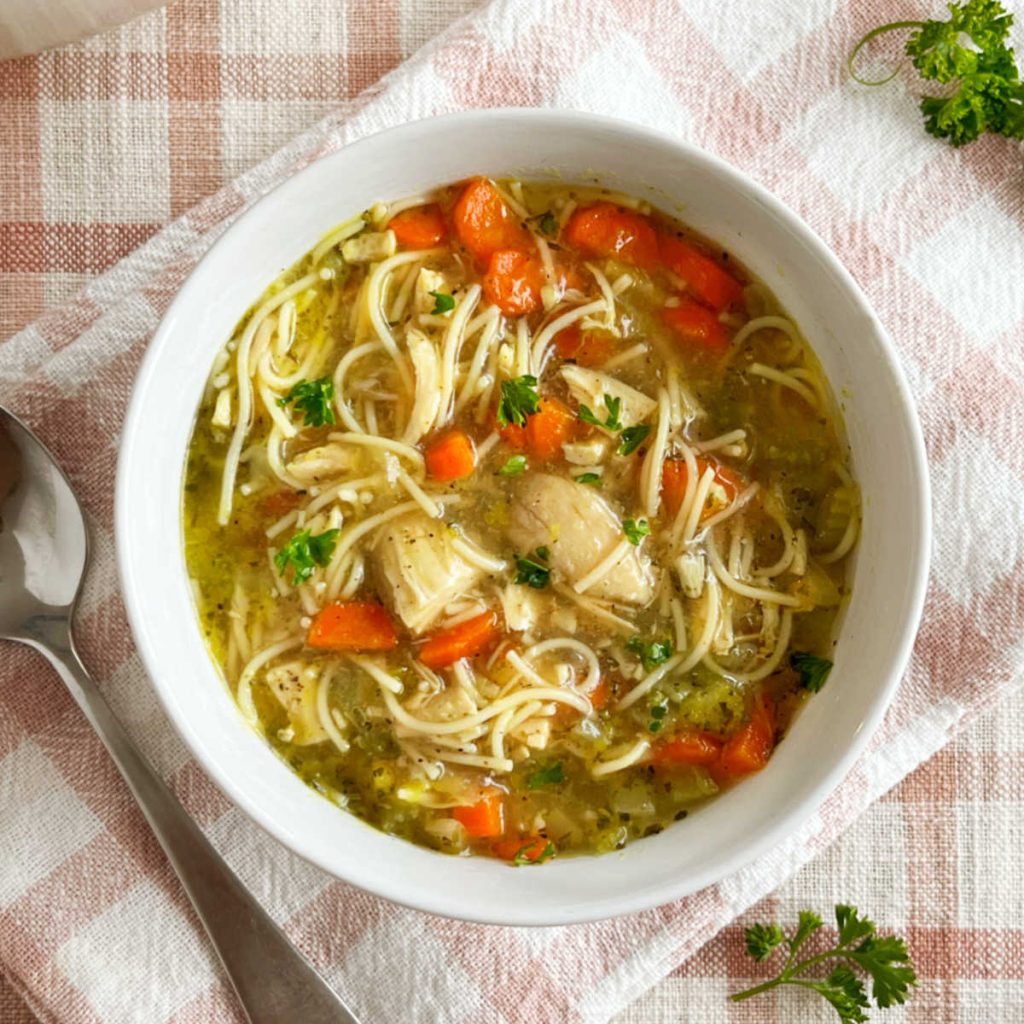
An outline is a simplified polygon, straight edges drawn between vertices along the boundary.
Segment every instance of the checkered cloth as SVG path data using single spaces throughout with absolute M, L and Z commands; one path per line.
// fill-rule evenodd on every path
M 829 846 L 854 818 L 871 808 L 859 831 L 759 914 L 852 899 L 909 937 L 930 980 L 906 1021 L 1021 1020 L 1024 898 L 1019 875 L 1021 734 L 990 724 L 975 745 L 950 748 L 891 796 L 871 805 L 983 710 L 1018 687 L 1024 618 L 1024 296 L 1017 268 L 1024 264 L 1019 147 L 988 139 L 957 153 L 925 136 L 906 85 L 868 92 L 850 85 L 841 70 L 851 42 L 876 22 L 915 15 L 910 5 L 858 0 L 688 0 L 498 0 L 460 22 L 379 85 L 361 93 L 409 47 L 412 6 L 295 0 L 290 19 L 272 15 L 273 0 L 175 5 L 102 41 L 0 66 L 0 132 L 13 136 L 0 175 L 0 274 L 11 327 L 148 237 L 133 255 L 0 346 L 0 399 L 28 419 L 66 466 L 90 516 L 97 555 L 78 624 L 83 653 L 119 715 L 217 846 L 297 943 L 369 1022 L 605 1022 L 726 927 L 726 937 L 692 959 L 627 1020 L 815 1020 L 808 1002 L 726 1008 L 724 992 L 745 979 L 736 916 Z M 733 161 L 795 208 L 849 265 L 896 339 L 918 400 L 931 459 L 937 518 L 935 562 L 925 621 L 904 686 L 870 750 L 820 812 L 779 849 L 717 886 L 658 911 L 586 926 L 515 931 L 454 923 L 397 908 L 340 884 L 288 854 L 226 804 L 170 731 L 134 655 L 116 588 L 112 556 L 112 476 L 123 409 L 145 343 L 182 278 L 235 214 L 297 166 L 362 135 L 416 116 L 493 104 L 555 105 L 615 114 L 669 130 Z M 34 654 L 7 647 L 0 673 L 0 966 L 39 1017 L 51 1021 L 220 1024 L 241 1019 L 172 873 L 88 727 L 55 678 Z M 329 108 L 328 118 L 195 207 L 190 205 L 284 138 L 282 109 L 303 124 Z M 419 30 L 461 5 L 432 5 Z M 189 210 L 156 236 L 153 228 Z

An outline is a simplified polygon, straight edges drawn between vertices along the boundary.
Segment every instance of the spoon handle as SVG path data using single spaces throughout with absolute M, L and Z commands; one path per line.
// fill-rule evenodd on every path
M 178 876 L 224 966 L 250 1024 L 278 1024 L 289 1019 L 307 1024 L 359 1024 L 358 1020 L 281 931 L 208 842 L 205 836 L 131 741 L 77 655 L 66 617 L 38 617 L 29 643 L 49 659 L 95 729 L 127 783 Z

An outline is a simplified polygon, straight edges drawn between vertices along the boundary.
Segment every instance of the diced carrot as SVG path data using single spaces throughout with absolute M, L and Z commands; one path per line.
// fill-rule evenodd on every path
M 660 242 L 660 254 L 662 262 L 673 272 L 686 282 L 688 290 L 706 305 L 719 312 L 742 301 L 743 291 L 741 284 L 709 256 L 673 235 L 662 235 Z
M 666 459 L 663 464 L 661 493 L 668 513 L 673 516 L 677 513 L 684 497 L 688 481 L 687 463 L 681 459 Z M 696 456 L 698 480 L 710 466 L 715 469 L 715 481 L 725 490 L 728 502 L 735 499 L 743 484 L 742 478 L 732 469 L 703 456 Z M 710 510 L 706 509 L 701 516 L 711 515 Z
M 541 304 L 541 289 L 544 283 L 540 260 L 534 255 L 515 249 L 501 249 L 492 253 L 486 273 L 483 278 L 482 286 L 485 296 L 505 314 L 511 316 L 520 316 L 530 313 Z
M 588 255 L 616 259 L 646 269 L 654 267 L 658 260 L 658 241 L 656 232 L 647 218 L 631 210 L 625 209 L 608 202 L 599 202 L 590 206 L 577 209 L 566 224 L 563 234 L 564 241 Z
M 723 746 L 722 741 L 708 733 L 694 730 L 686 730 L 657 746 L 652 754 L 652 763 L 660 766 L 683 765 L 696 765 L 709 766 L 718 760 Z
M 500 836 L 504 831 L 504 812 L 503 793 L 498 789 L 492 788 L 484 791 L 480 800 L 473 804 L 453 807 L 450 815 L 463 826 L 471 838 L 490 838 Z
M 419 652 L 420 660 L 428 667 L 435 670 L 447 667 L 461 659 L 473 657 L 490 647 L 500 634 L 497 614 L 489 610 L 466 621 L 436 633 L 426 640 Z
M 303 492 L 289 489 L 283 489 L 266 496 L 261 503 L 261 509 L 265 515 L 279 518 L 294 509 L 303 501 L 305 496 Z
M 554 339 L 557 352 L 562 359 L 573 360 L 580 366 L 591 368 L 601 366 L 611 357 L 615 350 L 615 341 L 608 335 L 594 331 L 582 332 L 578 324 L 573 324 L 558 333 Z
M 442 483 L 462 478 L 472 474 L 476 464 L 476 452 L 472 439 L 462 430 L 453 430 L 437 438 L 426 446 L 424 455 L 427 471 L 432 478 Z
M 491 848 L 495 855 L 510 862 L 521 861 L 535 862 L 548 852 L 548 857 L 552 856 L 554 847 L 547 839 L 539 836 L 517 836 L 500 840 L 492 844 Z
M 729 346 L 729 338 L 724 324 L 720 322 L 715 312 L 691 298 L 683 298 L 678 306 L 665 307 L 662 314 L 665 323 L 693 348 L 711 353 L 717 353 L 727 350 Z
M 306 643 L 315 648 L 344 651 L 375 651 L 390 650 L 397 646 L 398 639 L 394 623 L 386 609 L 380 605 L 372 602 L 353 601 L 332 603 L 324 607 L 315 617 L 308 631 Z
M 573 289 L 581 292 L 586 290 L 588 278 L 585 272 L 573 261 L 564 257 L 555 261 L 555 283 L 562 291 Z
M 607 678 L 601 678 L 594 688 L 586 694 L 594 711 L 599 711 L 605 708 L 608 704 L 611 697 L 611 685 Z
M 562 443 L 571 440 L 575 434 L 578 421 L 570 409 L 557 399 L 548 396 L 540 397 L 538 412 L 528 416 L 526 425 L 521 427 L 511 423 L 504 427 L 497 425 L 501 436 L 515 451 L 526 451 L 540 461 L 549 461 L 562 456 Z
M 431 204 L 412 207 L 397 213 L 388 223 L 387 228 L 394 232 L 398 246 L 409 249 L 423 249 L 436 246 L 446 238 L 447 228 L 443 212 L 437 204 Z
M 527 250 L 531 244 L 531 236 L 514 215 L 491 183 L 481 178 L 470 182 L 462 192 L 453 209 L 453 221 L 456 233 L 463 246 L 482 264 L 486 264 L 494 252 L 504 249 L 514 249 Z
M 718 781 L 729 781 L 760 770 L 766 765 L 774 747 L 775 721 L 775 709 L 770 697 L 762 692 L 753 701 L 749 721 L 743 725 L 725 741 L 718 760 L 712 767 L 712 773 Z

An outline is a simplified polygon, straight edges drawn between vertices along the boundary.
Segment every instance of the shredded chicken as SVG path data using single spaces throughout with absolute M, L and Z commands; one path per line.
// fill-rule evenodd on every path
M 354 469 L 360 456 L 353 447 L 332 442 L 312 448 L 298 455 L 287 464 L 289 474 L 307 486 L 336 478 Z
M 317 710 L 317 689 L 319 684 L 318 669 L 297 660 L 278 665 L 266 672 L 267 686 L 288 714 L 293 734 L 292 742 L 302 746 L 322 742 L 328 738 L 320 722 Z
M 656 408 L 656 402 L 648 396 L 607 374 L 573 365 L 564 365 L 560 371 L 575 401 L 586 405 L 601 419 L 606 396 L 620 399 L 621 404 L 619 416 L 624 425 L 632 425 L 646 420 Z

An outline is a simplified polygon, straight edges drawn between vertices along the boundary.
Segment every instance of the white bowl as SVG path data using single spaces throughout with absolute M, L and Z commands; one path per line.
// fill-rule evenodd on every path
M 304 168 L 256 204 L 225 233 L 189 277 L 154 336 L 138 377 L 121 441 L 116 500 L 117 547 L 125 602 L 138 646 L 165 709 L 198 761 L 232 800 L 283 844 L 343 880 L 410 907 L 474 921 L 519 925 L 580 922 L 650 908 L 716 882 L 759 856 L 806 821 L 842 779 L 886 711 L 908 659 L 923 601 L 930 544 L 929 490 L 922 437 L 892 344 L 849 274 L 814 233 L 781 203 L 735 169 L 708 154 L 647 129 L 578 113 L 535 110 L 490 110 L 416 122 L 361 140 Z M 244 311 L 277 275 L 313 246 L 326 229 L 379 200 L 400 197 L 477 174 L 593 180 L 658 204 L 722 244 L 771 287 L 811 342 L 843 404 L 855 472 L 864 495 L 863 532 L 857 550 L 852 599 L 843 618 L 833 672 L 825 689 L 808 703 L 766 769 L 662 833 L 603 856 L 566 858 L 535 869 L 514 870 L 488 857 L 453 858 L 383 834 L 328 802 L 302 783 L 242 719 L 201 638 L 183 558 L 180 515 L 185 454 L 199 399 L 213 359 Z

